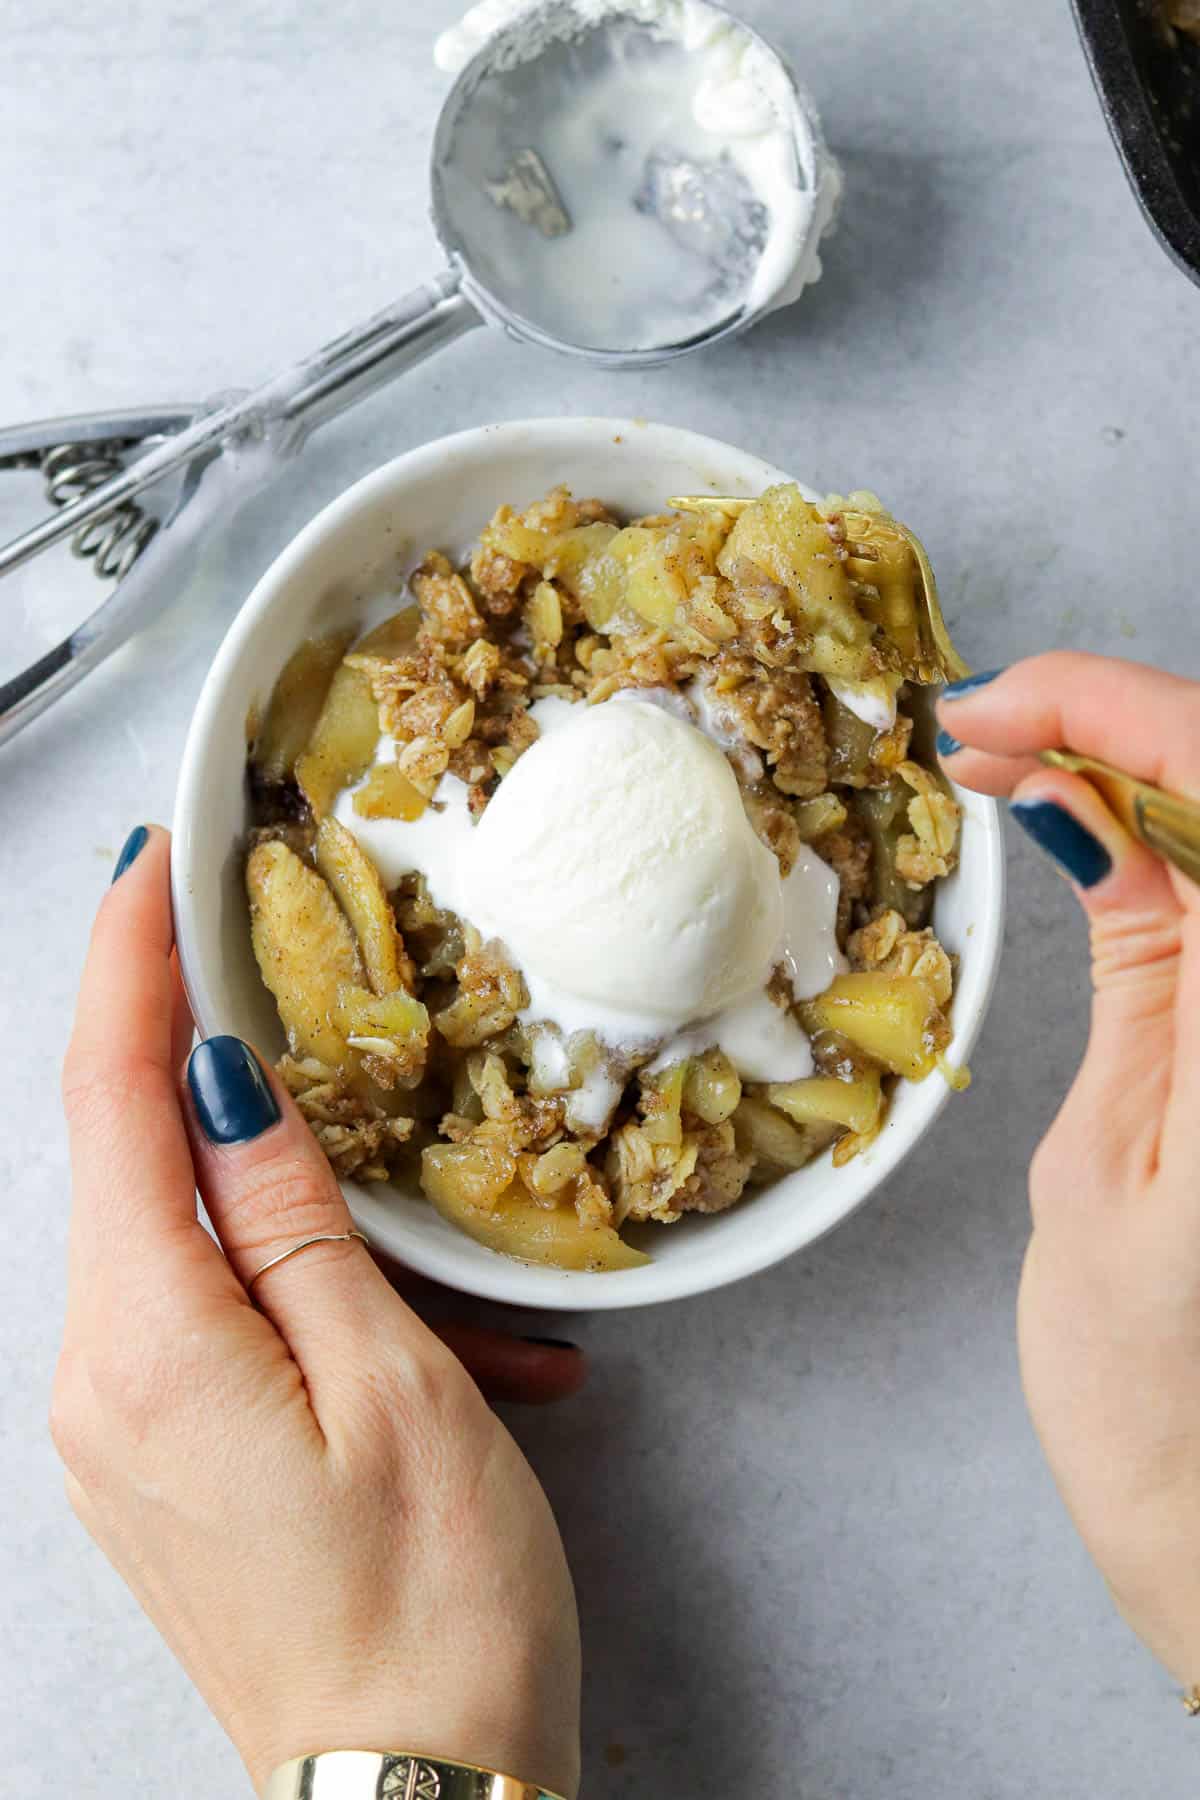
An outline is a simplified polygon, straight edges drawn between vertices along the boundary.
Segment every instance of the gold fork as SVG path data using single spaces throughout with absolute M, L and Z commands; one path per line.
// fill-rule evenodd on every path
M 1200 804 L 1167 793 L 1098 759 L 1065 750 L 1050 748 L 1039 753 L 1042 763 L 1083 776 L 1099 792 L 1109 809 L 1132 835 L 1195 882 L 1200 883 Z M 902 538 L 911 551 L 918 574 L 918 628 L 921 648 L 912 675 L 920 685 L 940 685 L 969 678 L 971 671 L 953 645 L 940 605 L 935 577 L 926 551 L 917 536 L 898 521 L 853 509 L 842 513 L 850 554 L 869 563 L 879 556 L 870 539 L 882 528 Z M 736 516 L 754 502 L 751 497 L 695 495 L 671 497 L 669 506 L 688 511 L 718 510 Z

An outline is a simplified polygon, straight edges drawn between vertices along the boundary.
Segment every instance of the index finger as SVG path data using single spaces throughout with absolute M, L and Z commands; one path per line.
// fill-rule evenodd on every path
M 1026 767 L 994 770 L 955 760 L 954 777 L 995 792 L 1009 791 L 1041 749 L 1063 748 L 1104 760 L 1140 779 L 1182 795 L 1200 798 L 1200 683 L 1132 662 L 1079 652 L 1051 652 L 1020 662 L 994 676 L 976 678 L 945 691 L 938 703 L 939 719 L 949 739 L 938 747 L 944 757 L 968 749 L 1025 763 Z
M 957 782 L 995 794 L 1014 794 L 1026 804 L 1048 798 L 1089 827 L 1092 837 L 1108 847 L 1115 873 L 1080 895 L 1093 921 L 1098 987 L 1089 1067 L 1110 1108 L 1138 1101 L 1147 1079 L 1171 1070 L 1159 1155 L 1183 1159 L 1192 1140 L 1200 1085 L 1200 889 L 1135 848 L 1084 781 L 1045 769 L 1035 758 L 1041 749 L 1060 747 L 1098 758 L 1183 797 L 1200 797 L 1200 683 L 1142 665 L 1078 652 L 1056 652 L 1029 659 L 993 676 L 974 678 L 943 694 L 939 704 L 939 751 Z
M 198 1276 L 237 1292 L 235 1281 L 197 1218 L 194 1170 L 178 1094 L 176 1059 L 186 1020 L 186 1003 L 175 963 L 169 891 L 169 834 L 151 827 L 137 852 L 103 898 L 93 930 L 81 984 L 73 1033 L 63 1065 L 62 1090 L 69 1131 L 73 1184 L 70 1256 L 72 1292 L 85 1280 L 90 1287 L 147 1258 L 186 1258 L 189 1284 Z M 177 1267 L 161 1283 L 166 1289 L 185 1272 Z

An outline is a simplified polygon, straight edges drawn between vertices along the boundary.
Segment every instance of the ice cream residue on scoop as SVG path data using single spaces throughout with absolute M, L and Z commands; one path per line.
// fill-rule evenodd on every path
M 588 181 L 589 147 L 622 139 L 642 144 L 647 187 L 653 187 L 666 145 L 668 177 L 679 180 L 688 166 L 678 152 L 722 160 L 742 176 L 770 224 L 745 303 L 753 313 L 790 304 L 822 274 L 818 245 L 835 220 L 842 189 L 841 169 L 825 146 L 815 108 L 775 55 L 736 20 L 703 0 L 575 0 L 551 9 L 537 0 L 481 0 L 435 40 L 436 66 L 456 75 L 501 32 L 517 32 L 517 50 L 505 52 L 532 62 L 555 37 L 622 20 L 642 26 L 658 40 L 679 46 L 680 59 L 662 69 L 648 58 L 622 58 L 601 91 L 581 91 L 561 141 L 539 143 L 540 154 L 558 186 L 597 197 L 600 184 Z M 604 213 L 612 254 L 618 260 L 632 253 L 634 218 L 628 208 L 623 229 Z M 616 171 L 598 163 L 592 173 L 610 183 Z M 696 209 L 697 196 L 689 193 L 678 203 Z M 554 254 L 569 252 L 568 234 Z M 576 238 L 582 234 L 585 220 L 575 220 Z M 545 261 L 544 246 L 528 246 Z

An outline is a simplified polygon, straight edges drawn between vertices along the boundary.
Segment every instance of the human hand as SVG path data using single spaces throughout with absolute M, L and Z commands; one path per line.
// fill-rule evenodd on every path
M 1055 745 L 1098 757 L 1170 791 L 1200 799 L 1200 685 L 1136 665 L 1077 653 L 1035 657 L 941 699 L 939 751 L 955 780 L 985 793 L 1009 796 L 1015 817 L 1072 878 L 1090 925 L 1094 993 L 1088 1049 L 1079 1074 L 1030 1167 L 1033 1231 L 1020 1288 L 1019 1329 L 1023 1378 L 1034 1421 L 1065 1502 L 1127 1620 L 1168 1668 L 1187 1685 L 1200 1682 L 1200 1563 L 1194 1544 L 1200 1509 L 1200 1135 L 1200 891 L 1130 838 L 1084 779 L 1038 765 L 1035 752 Z
M 319 1148 L 281 1087 L 236 1039 L 216 1039 L 194 1052 L 186 1087 L 178 1080 L 193 1031 L 172 951 L 167 835 L 156 829 L 101 903 L 63 1076 L 74 1182 L 67 1323 L 51 1419 L 74 1509 L 158 1627 L 233 1740 L 258 1788 L 280 1761 L 334 1748 L 415 1750 L 487 1766 L 571 1796 L 578 1782 L 579 1642 L 572 1584 L 550 1508 L 528 1465 L 457 1357 L 399 1299 L 360 1242 L 321 1243 L 267 1272 L 248 1301 L 245 1281 L 269 1257 L 305 1236 L 350 1230 L 347 1207 Z M 454 1342 L 484 1384 L 533 1399 L 571 1390 L 583 1376 L 579 1354 L 460 1328 Z M 196 1219 L 197 1186 L 226 1255 Z

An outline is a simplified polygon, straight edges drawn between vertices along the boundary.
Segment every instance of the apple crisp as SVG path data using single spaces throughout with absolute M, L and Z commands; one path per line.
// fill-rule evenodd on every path
M 283 670 L 249 752 L 253 823 L 244 864 L 254 952 L 288 1040 L 278 1071 L 341 1178 L 419 1183 L 431 1204 L 480 1242 L 513 1256 L 574 1269 L 627 1269 L 646 1259 L 629 1228 L 728 1209 L 756 1184 L 801 1167 L 828 1148 L 841 1166 L 877 1136 L 897 1080 L 923 1080 L 944 1058 L 955 969 L 929 925 L 934 889 L 957 862 L 959 809 L 914 728 L 910 699 L 917 670 L 913 559 L 874 496 L 853 495 L 853 512 L 874 514 L 882 550 L 849 541 L 840 500 L 811 505 L 794 485 L 778 485 L 735 515 L 712 509 L 619 520 L 603 502 L 558 489 L 521 511 L 501 506 L 463 567 L 432 550 L 410 577 L 412 601 L 355 642 L 347 632 L 301 645 Z M 715 1046 L 660 1067 L 653 1050 L 624 1052 L 577 1031 L 564 1046 L 531 1019 L 523 974 L 467 920 L 438 906 L 421 874 L 389 887 L 333 805 L 349 789 L 359 819 L 422 820 L 447 775 L 464 784 L 476 819 L 539 732 L 530 707 L 547 697 L 592 706 L 630 687 L 683 698 L 733 767 L 749 821 L 786 876 L 807 845 L 836 872 L 842 970 L 819 996 L 796 1003 L 780 972 L 767 990 L 811 1038 L 815 1073 L 783 1084 L 747 1082 Z M 382 733 L 395 742 L 394 761 L 375 760 Z

